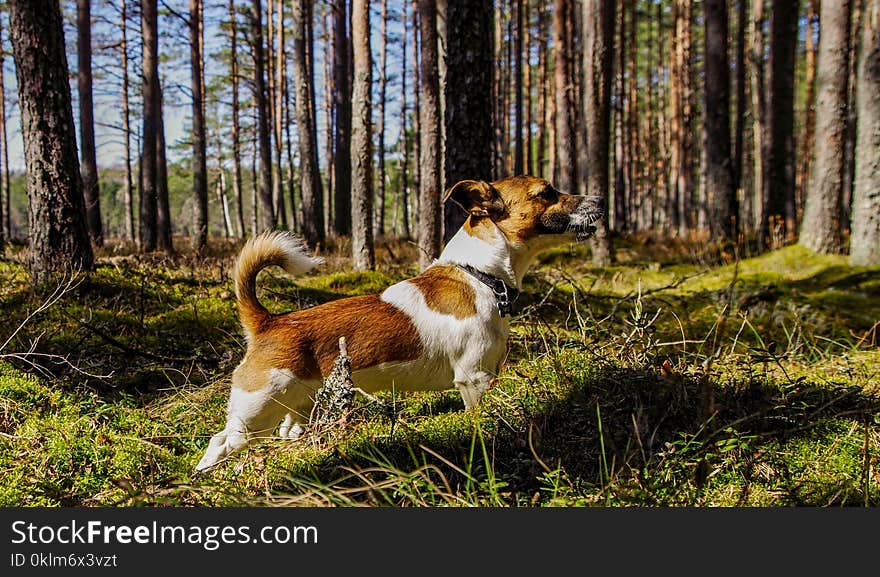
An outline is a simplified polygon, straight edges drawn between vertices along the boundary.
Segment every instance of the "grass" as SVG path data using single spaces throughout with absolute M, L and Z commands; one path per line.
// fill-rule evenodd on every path
M 222 427 L 230 374 L 243 352 L 229 276 L 237 245 L 219 244 L 199 259 L 119 256 L 107 248 L 94 274 L 74 280 L 61 295 L 32 290 L 14 253 L 0 263 L 0 335 L 12 337 L 0 351 L 0 506 L 231 505 L 516 506 L 875 506 L 880 504 L 880 269 L 848 267 L 844 257 L 814 255 L 796 246 L 742 260 L 727 254 L 711 256 L 694 246 L 651 243 L 649 239 L 617 240 L 618 263 L 605 269 L 590 266 L 588 249 L 577 244 L 546 252 L 528 277 L 512 328 L 509 360 L 478 411 L 467 412 L 455 391 L 420 393 L 383 392 L 376 402 L 359 398 L 346 424 L 312 431 L 299 441 L 265 440 L 203 477 L 191 475 L 209 436 Z M 345 270 L 344 246 L 326 254 L 328 266 L 294 281 L 275 270 L 262 273 L 262 299 L 271 310 L 288 310 L 346 296 L 375 292 L 415 272 L 413 246 L 399 242 L 384 246 L 378 272 L 356 273 Z

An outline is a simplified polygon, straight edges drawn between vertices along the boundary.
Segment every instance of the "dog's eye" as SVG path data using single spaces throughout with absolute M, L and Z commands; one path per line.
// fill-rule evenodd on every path
M 558 198 L 558 192 L 551 187 L 547 187 L 541 191 L 540 196 L 545 199 L 551 201 L 556 201 Z

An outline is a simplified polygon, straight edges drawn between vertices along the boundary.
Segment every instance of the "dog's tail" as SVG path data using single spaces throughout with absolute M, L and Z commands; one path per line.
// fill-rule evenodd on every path
M 240 321 L 249 342 L 258 333 L 263 322 L 269 317 L 270 313 L 258 300 L 256 290 L 256 277 L 261 270 L 270 266 L 281 266 L 288 274 L 296 275 L 305 273 L 324 261 L 308 254 L 302 241 L 290 233 L 281 231 L 270 231 L 250 239 L 242 249 L 237 260 L 234 274 L 236 295 Z

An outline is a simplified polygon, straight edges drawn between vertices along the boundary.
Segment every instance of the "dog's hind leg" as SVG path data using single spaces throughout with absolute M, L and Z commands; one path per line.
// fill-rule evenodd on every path
M 273 369 L 268 372 L 265 386 L 252 391 L 239 386 L 236 382 L 237 373 L 233 377 L 233 384 L 227 408 L 227 420 L 224 430 L 213 436 L 205 453 L 196 468 L 198 472 L 212 467 L 222 460 L 262 438 L 268 437 L 278 426 L 282 418 L 290 410 L 284 402 L 289 395 L 289 388 L 295 386 L 296 381 L 288 372 Z

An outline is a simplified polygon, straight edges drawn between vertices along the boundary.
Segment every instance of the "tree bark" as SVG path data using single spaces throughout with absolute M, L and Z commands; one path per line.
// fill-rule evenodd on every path
M 420 264 L 422 269 L 427 268 L 440 253 L 442 225 L 440 199 L 441 194 L 439 73 L 438 68 L 436 6 L 434 0 L 419 0 L 418 4 L 421 38 L 421 72 L 420 99 L 421 103 L 420 188 L 419 232 Z
M 260 232 L 274 229 L 276 222 L 276 218 L 272 194 L 272 170 L 271 149 L 269 125 L 269 105 L 267 100 L 265 66 L 266 62 L 261 18 L 262 14 L 262 5 L 261 0 L 253 0 L 250 14 L 251 26 L 252 47 L 254 58 L 254 71 L 253 88 L 257 111 L 257 131 L 259 154 L 259 180 Z
M 821 253 L 838 253 L 843 249 L 842 228 L 842 210 L 844 167 L 844 147 L 848 113 L 847 100 L 849 75 L 848 68 L 851 9 L 851 0 L 826 1 L 820 6 L 820 20 L 822 27 L 818 48 L 816 89 L 817 93 L 815 119 L 817 132 L 822 135 L 821 142 L 805 154 L 813 153 L 814 159 L 806 194 L 806 200 L 799 241 L 804 246 Z
M 753 140 L 753 182 L 752 189 L 753 213 L 752 217 L 759 230 L 763 227 L 765 208 L 764 197 L 764 190 L 766 151 L 767 140 L 765 135 L 767 123 L 766 118 L 767 101 L 766 97 L 765 36 L 764 30 L 765 24 L 764 2 L 760 0 L 752 0 L 751 23 L 752 32 L 750 54 L 750 82 L 751 88 L 753 124 L 752 128 Z
M 513 8 L 514 14 L 511 16 L 515 19 L 514 58 L 514 104 L 515 108 L 514 129 L 514 174 L 520 175 L 525 173 L 524 164 L 523 117 L 523 38 L 525 34 L 523 12 L 523 0 L 513 0 Z
M 746 67 L 745 56 L 747 17 L 747 0 L 737 0 L 737 20 L 735 53 L 736 60 L 735 93 L 736 103 L 734 124 L 733 150 L 731 176 L 732 180 L 732 189 L 738 204 L 740 199 L 744 199 L 743 182 L 744 133 L 746 110 Z M 750 226 L 750 220 L 743 219 L 745 214 L 742 206 L 739 206 L 737 216 L 740 231 L 747 231 Z
M 767 152 L 764 179 L 764 212 L 762 226 L 762 237 L 766 245 L 773 247 L 792 239 L 796 229 L 796 219 L 794 201 L 794 83 L 798 22 L 798 3 L 792 0 L 771 0 L 770 44 L 768 65 L 769 69 L 767 120 Z
M 142 73 L 143 77 L 142 98 L 143 104 L 140 170 L 141 174 L 140 199 L 140 228 L 139 232 L 140 248 L 141 252 L 151 252 L 157 249 L 157 138 L 159 122 L 158 33 L 156 0 L 142 0 L 141 5 L 142 60 Z
M 583 72 L 584 76 L 583 101 L 584 120 L 586 124 L 586 157 L 587 161 L 586 194 L 605 197 L 607 207 L 609 185 L 610 109 L 613 78 L 613 58 L 615 11 L 614 4 L 603 0 L 586 0 L 583 5 L 583 33 L 584 53 Z M 610 264 L 612 256 L 606 216 L 596 224 L 596 232 L 591 242 L 593 265 L 604 266 Z
M 457 32 L 448 36 L 447 59 L 446 106 L 445 111 L 446 143 L 445 181 L 449 187 L 461 180 L 491 180 L 493 129 L 492 123 L 493 33 L 493 0 L 473 0 L 469 2 L 451 2 L 447 9 L 447 26 Z M 444 205 L 444 242 L 448 242 L 465 221 L 466 215 L 462 209 L 453 203 Z
M 387 25 L 388 19 L 387 0 L 381 0 L 380 51 L 378 71 L 379 71 L 378 117 L 376 129 L 377 137 L 377 186 L 374 231 L 375 235 L 381 237 L 385 234 L 386 208 L 386 178 L 385 155 L 385 131 L 387 68 Z
M 123 188 L 125 219 L 125 235 L 127 240 L 135 241 L 134 215 L 133 180 L 131 161 L 131 135 L 130 112 L 128 50 L 127 0 L 122 0 L 120 8 L 121 32 L 120 59 L 122 82 L 122 113 L 124 148 L 124 179 Z
M 11 225 L 10 178 L 7 131 L 6 126 L 6 103 L 4 67 L 5 63 L 5 52 L 2 48 L 4 44 L 2 22 L 0 18 L 0 147 L 2 151 L 0 155 L 0 162 L 2 162 L 2 171 L 0 171 L 0 243 L 11 240 L 12 234 Z
M 191 63 L 192 119 L 191 136 L 192 140 L 193 198 L 194 199 L 192 249 L 197 252 L 202 251 L 207 246 L 208 226 L 208 193 L 205 126 L 202 85 L 202 71 L 201 4 L 201 0 L 190 0 L 189 8 L 190 59 Z
M 244 238 L 246 234 L 244 218 L 244 204 L 241 159 L 239 100 L 238 38 L 238 25 L 234 0 L 229 0 L 228 5 L 230 44 L 230 72 L 232 108 L 232 119 L 231 132 L 233 159 L 233 194 L 236 205 L 235 219 L 239 238 Z
M 556 166 L 555 185 L 561 192 L 572 193 L 576 184 L 575 146 L 572 118 L 571 64 L 569 59 L 570 41 L 567 32 L 571 9 L 571 0 L 555 0 L 553 19 L 554 73 L 556 118 L 555 123 L 556 155 Z
M 27 176 L 29 208 L 29 248 L 28 263 L 32 283 L 39 284 L 49 281 L 55 274 L 77 269 L 92 270 L 94 259 L 85 224 L 85 207 L 78 161 L 60 5 L 54 0 L 10 0 L 10 25 L 18 88 Z
M 160 85 L 157 91 L 158 97 L 158 110 L 157 119 L 158 127 L 156 141 L 156 159 L 157 165 L 156 172 L 157 244 L 159 249 L 169 254 L 173 253 L 172 232 L 169 192 L 168 184 L 166 146 L 164 124 L 164 116 L 163 93 Z
M 853 197 L 850 261 L 853 265 L 880 266 L 880 0 L 865 0 L 861 20 L 861 41 L 856 90 L 857 134 L 855 168 L 855 181 Z
M 819 6 L 819 0 L 809 0 L 807 4 L 808 10 L 806 22 L 807 26 L 805 37 L 805 73 L 804 82 L 806 87 L 805 110 L 804 119 L 799 140 L 799 145 L 804 152 L 800 155 L 796 176 L 796 205 L 800 211 L 804 207 L 808 183 L 812 169 L 814 155 L 813 153 L 814 147 L 816 96 L 816 73 L 817 43 L 814 38 L 818 32 Z
M 402 34 L 401 39 L 401 109 L 399 145 L 403 147 L 400 163 L 401 182 L 400 187 L 400 206 L 402 226 L 402 234 L 405 239 L 411 238 L 410 215 L 409 209 L 410 195 L 410 188 L 408 174 L 408 170 L 410 155 L 410 144 L 407 129 L 408 110 L 407 105 L 407 42 L 408 31 L 407 2 L 403 1 L 401 8 L 402 12 L 401 19 Z
M 275 207 L 278 223 L 283 228 L 287 228 L 287 213 L 285 205 L 284 179 L 282 169 L 283 147 L 283 109 L 285 80 L 285 55 L 284 44 L 285 40 L 284 11 L 285 1 L 279 0 L 276 4 L 276 15 L 274 61 L 270 66 L 274 66 L 274 89 L 272 93 L 274 144 L 273 179 L 272 183 L 275 200 Z
M 350 235 L 352 231 L 351 214 L 351 178 L 352 166 L 351 159 L 352 95 L 350 79 L 350 61 L 351 49 L 348 30 L 347 0 L 335 0 L 334 5 L 334 105 L 336 120 L 335 132 L 334 227 L 336 235 Z
M 104 241 L 100 205 L 100 199 L 95 144 L 93 95 L 92 85 L 91 0 L 77 0 L 77 47 L 78 67 L 77 72 L 79 99 L 80 141 L 80 166 L 86 210 L 86 224 L 90 239 L 98 247 L 102 246 Z
M 732 180 L 730 146 L 730 115 L 728 45 L 728 12 L 726 0 L 704 0 L 705 43 L 704 66 L 704 102 L 703 121 L 706 138 L 705 143 L 705 169 L 710 238 L 736 238 L 738 209 Z
M 294 100 L 299 139 L 301 204 L 302 210 L 301 226 L 305 240 L 311 247 L 320 247 L 324 244 L 323 196 L 322 186 L 318 164 L 316 123 L 313 102 L 311 98 L 313 80 L 308 63 L 308 27 L 312 24 L 307 17 L 312 0 L 301 2 L 294 2 L 292 6 L 293 58 L 293 69 L 295 92 Z
M 355 270 L 369 270 L 375 267 L 375 259 L 373 238 L 372 181 L 372 154 L 371 105 L 372 69 L 370 43 L 370 13 L 369 0 L 352 0 L 352 39 L 354 74 L 353 81 L 351 153 L 352 163 L 352 250 L 353 266 Z

